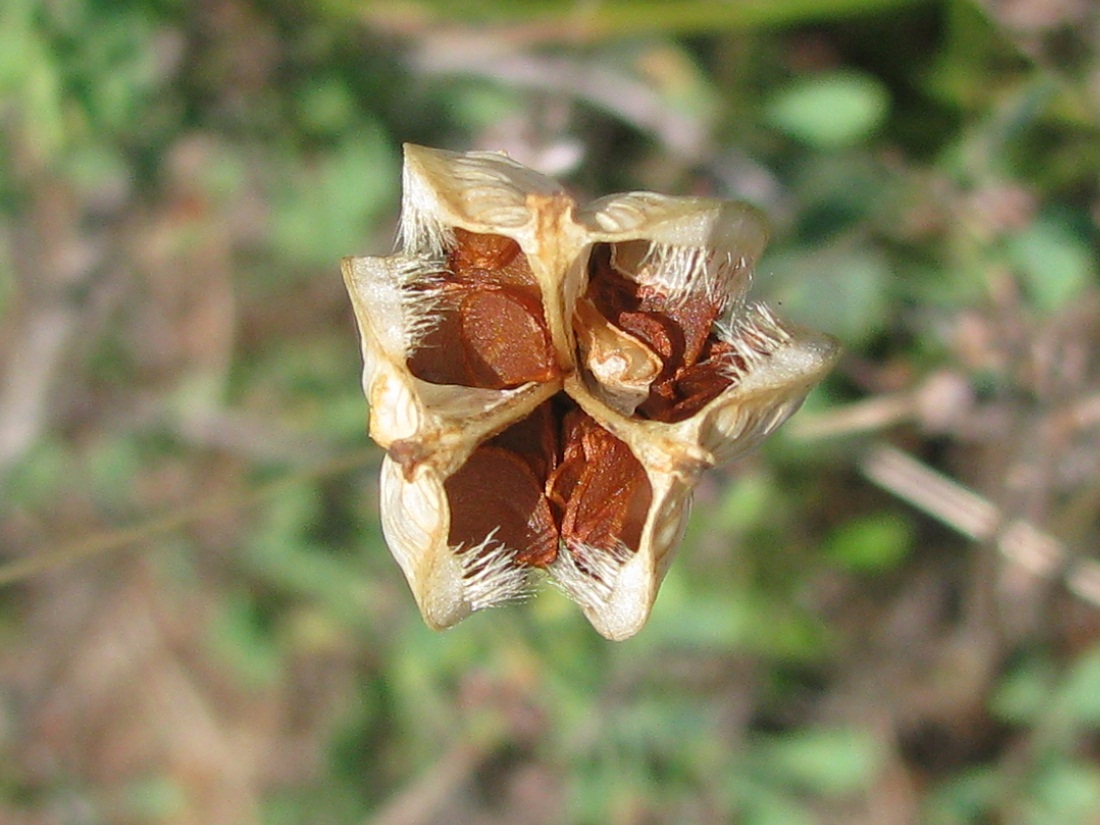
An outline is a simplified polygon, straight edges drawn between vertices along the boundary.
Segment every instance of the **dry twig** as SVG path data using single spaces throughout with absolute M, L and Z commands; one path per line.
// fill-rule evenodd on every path
M 860 463 L 860 469 L 872 482 L 949 527 L 976 541 L 993 542 L 1009 562 L 1032 576 L 1053 580 L 1062 574 L 1068 590 L 1096 607 L 1100 607 L 1100 562 L 1089 559 L 1075 559 L 1063 543 L 1026 520 L 1008 518 L 996 505 L 964 486 L 932 469 L 901 450 L 880 442 L 870 449 Z

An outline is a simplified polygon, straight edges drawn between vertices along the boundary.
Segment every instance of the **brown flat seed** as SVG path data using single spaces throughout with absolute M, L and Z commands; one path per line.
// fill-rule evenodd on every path
M 589 259 L 589 297 L 607 320 L 648 344 L 665 362 L 664 378 L 671 376 L 679 369 L 692 366 L 703 358 L 714 324 L 722 309 L 722 296 L 695 295 L 685 300 L 681 297 L 672 298 L 653 286 L 639 284 L 613 265 L 610 245 L 596 244 Z M 643 254 L 646 246 L 637 246 L 638 241 L 616 244 L 616 261 L 621 264 Z
M 671 320 L 656 313 L 636 311 L 620 312 L 617 323 L 622 329 L 640 339 L 661 358 L 663 364 L 662 375 L 669 375 L 682 364 L 683 342 L 682 332 Z
M 721 309 L 720 304 L 703 296 L 699 296 L 685 301 L 673 303 L 669 302 L 666 296 L 654 296 L 643 298 L 641 308 L 659 315 L 673 325 L 679 332 L 682 348 L 679 356 L 682 366 L 692 367 L 700 358 Z
M 489 445 L 506 449 L 524 460 L 538 479 L 546 479 L 558 465 L 558 445 L 557 422 L 554 414 L 552 401 L 546 401 L 525 418 L 514 424 L 491 439 Z
M 484 446 L 477 449 L 460 469 L 444 483 L 451 519 L 448 541 L 452 546 L 462 544 L 467 550 L 481 543 L 489 534 L 515 552 L 516 563 L 537 566 L 549 565 L 557 556 L 558 532 L 540 482 L 523 459 L 500 447 Z
M 598 426 L 594 420 L 585 416 L 586 420 L 580 435 L 584 450 L 583 464 L 568 498 L 561 529 L 562 537 L 567 545 L 579 544 L 614 553 L 624 544 L 632 553 L 637 551 L 652 497 L 652 491 L 645 470 L 626 444 Z M 577 438 L 576 429 L 571 437 Z
M 560 459 L 556 467 L 546 480 L 545 489 L 559 525 L 565 515 L 569 500 L 575 490 L 584 469 L 585 457 L 583 434 L 588 422 L 593 420 L 578 409 L 572 409 L 564 415 L 561 423 L 560 448 Z
M 647 418 L 668 423 L 677 423 L 693 416 L 735 382 L 730 372 L 735 372 L 738 365 L 744 366 L 743 360 L 728 343 L 712 336 L 705 343 L 698 363 L 679 368 L 675 374 L 654 384 L 646 401 L 638 407 L 637 412 Z
M 655 410 L 649 417 L 669 423 L 675 423 L 691 417 L 730 386 L 731 380 L 713 363 L 699 363 L 680 371 L 673 382 L 671 404 L 659 412 Z
M 557 376 L 557 369 L 554 353 L 542 315 L 541 304 L 523 289 L 500 287 L 501 288 L 471 290 L 464 295 L 460 308 L 461 324 L 461 342 L 472 386 L 488 389 L 513 388 L 528 382 L 549 382 Z
M 501 268 L 509 264 L 520 252 L 519 245 L 513 240 L 504 236 L 493 234 L 474 233 L 460 228 L 454 228 L 455 244 L 450 254 L 451 270 L 458 272 L 472 269 L 493 270 Z
M 640 301 L 638 296 L 639 284 L 624 277 L 611 266 L 611 249 L 609 244 L 595 244 L 591 253 L 588 266 L 589 274 L 588 296 L 607 319 L 616 324 L 619 312 L 639 310 Z
M 410 372 L 419 379 L 436 384 L 471 385 L 471 378 L 463 356 L 463 349 L 459 344 L 461 337 L 461 317 L 457 307 L 460 295 L 454 290 L 441 294 L 438 300 L 438 307 L 433 325 L 418 342 L 416 349 L 410 353 L 407 362 Z
M 455 229 L 455 245 L 449 254 L 447 264 L 450 281 L 475 286 L 497 285 L 530 287 L 537 290 L 537 283 L 526 257 L 514 240 L 500 235 L 471 233 L 461 229 Z

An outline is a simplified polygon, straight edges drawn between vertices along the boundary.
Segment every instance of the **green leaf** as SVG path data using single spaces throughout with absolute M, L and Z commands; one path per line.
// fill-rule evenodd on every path
M 911 524 L 899 515 L 891 512 L 879 512 L 850 520 L 835 530 L 827 539 L 822 548 L 824 555 L 834 564 L 854 572 L 877 572 L 895 568 L 908 554 L 912 545 L 913 537 Z
M 43 53 L 34 23 L 35 3 L 30 0 L 7 0 L 0 8 L 0 91 L 7 95 L 20 87 L 28 73 L 32 68 L 34 59 Z
M 868 787 L 874 777 L 879 756 L 877 746 L 871 737 L 860 731 L 851 729 L 798 730 L 760 746 L 761 761 L 771 774 L 809 792 L 830 795 L 840 795 L 858 792 Z
M 805 807 L 786 795 L 759 792 L 746 802 L 746 812 L 743 819 L 737 820 L 746 825 L 814 825 L 817 821 Z
M 1065 709 L 1066 714 L 1078 724 L 1095 726 L 1100 724 L 1100 647 L 1095 647 L 1077 658 L 1059 691 L 1059 698 Z
M 766 522 L 767 517 L 776 507 L 776 487 L 774 479 L 760 473 L 755 473 L 738 479 L 729 485 L 722 498 L 716 513 L 717 527 L 724 532 L 733 533 L 743 531 Z
M 783 316 L 829 333 L 839 338 L 845 346 L 856 347 L 889 327 L 891 306 L 889 289 L 892 278 L 891 267 L 885 258 L 875 252 L 845 247 L 826 249 L 806 247 L 767 257 L 758 269 L 762 280 L 772 277 L 780 286 L 769 290 L 767 296 Z
M 1034 779 L 1032 792 L 1028 796 L 1028 815 L 1021 820 L 1028 825 L 1045 825 L 1049 823 L 1079 823 L 1085 825 L 1095 822 L 1095 815 L 1100 806 L 1100 772 L 1094 766 L 1066 760 L 1059 760 L 1052 763 Z
M 132 781 L 125 786 L 122 798 L 122 803 L 129 816 L 136 820 L 149 821 L 164 821 L 174 819 L 182 815 L 188 806 L 188 795 L 184 788 L 172 777 L 163 776 L 150 776 Z
M 1012 723 L 1033 723 L 1052 714 L 1066 728 L 1075 729 L 1081 726 L 1100 726 L 1100 647 L 1096 647 L 1078 657 L 1063 677 L 1059 680 L 1051 663 L 1044 659 L 1027 659 L 1005 678 L 991 700 L 991 711 L 999 718 Z
M 1087 239 L 1062 215 L 1047 214 L 1042 216 L 1008 242 L 1008 254 L 1024 281 L 1038 309 L 1049 312 L 1060 309 L 1079 296 L 1088 283 L 1097 281 L 1092 251 Z
M 1002 794 L 1004 785 L 1000 774 L 987 766 L 958 772 L 929 794 L 925 800 L 924 817 L 920 820 L 931 825 L 965 825 L 985 821 L 982 817 Z
M 1032 722 L 1048 705 L 1050 699 L 1053 676 L 1049 663 L 1041 660 L 1027 659 L 1006 676 L 990 700 L 990 711 L 995 717 L 1008 722 L 1020 724 Z
M 564 20 L 571 28 L 592 37 L 619 38 L 646 33 L 710 34 L 721 30 L 788 25 L 834 19 L 920 4 L 927 0 L 737 0 L 733 3 L 710 0 L 605 0 L 588 8 L 579 17 L 575 8 L 558 0 L 486 0 L 458 4 L 441 0 L 413 0 L 407 3 L 391 4 L 398 14 L 424 20 L 436 19 L 476 23 L 539 20 L 545 25 Z M 351 0 L 324 0 L 324 6 L 334 14 L 359 17 L 362 7 Z
M 233 666 L 238 677 L 257 688 L 271 686 L 282 671 L 282 654 L 270 628 L 265 627 L 260 611 L 252 595 L 238 592 L 224 596 L 219 612 L 210 627 L 211 644 L 224 660 Z
M 854 145 L 868 138 L 879 128 L 886 118 L 890 104 L 889 94 L 884 84 L 872 76 L 848 71 L 837 71 L 798 80 L 779 91 L 766 106 L 765 117 L 773 126 L 799 141 L 821 149 L 834 149 Z
M 57 492 L 78 477 L 77 471 L 78 463 L 74 457 L 72 445 L 48 436 L 34 444 L 21 456 L 19 461 L 8 468 L 8 473 L 4 480 L 4 498 L 2 504 L 29 507 L 54 506 L 49 503 Z
M 130 497 L 135 481 L 139 479 L 144 458 L 137 443 L 133 438 L 125 436 L 104 436 L 94 442 L 86 452 L 84 458 L 87 469 L 87 479 L 96 499 L 101 503 L 120 505 Z
M 395 204 L 400 174 L 396 151 L 379 129 L 366 128 L 318 159 L 297 178 L 277 199 L 273 216 L 274 244 L 287 257 L 300 264 L 330 266 L 341 257 L 363 251 L 363 246 L 379 217 Z
M 349 86 L 342 78 L 330 77 L 311 82 L 298 92 L 295 99 L 299 118 L 304 126 L 313 133 L 321 135 L 340 135 L 345 134 L 356 115 L 356 102 Z
M 11 252 L 8 239 L 0 235 L 0 317 L 5 317 L 9 307 L 12 302 L 16 292 L 16 284 L 14 268 L 10 253 Z

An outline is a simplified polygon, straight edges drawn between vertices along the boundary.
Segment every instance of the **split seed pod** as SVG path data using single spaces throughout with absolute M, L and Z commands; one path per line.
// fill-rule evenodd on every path
M 437 630 L 454 625 L 473 611 L 524 597 L 539 577 L 547 577 L 578 603 L 597 631 L 609 639 L 626 639 L 644 626 L 682 531 L 699 474 L 752 448 L 788 418 L 832 365 L 838 351 L 833 339 L 781 321 L 764 305 L 746 300 L 752 269 L 767 240 L 763 219 L 744 203 L 630 192 L 579 206 L 553 181 L 497 153 L 461 154 L 406 145 L 399 250 L 388 258 L 346 258 L 342 268 L 361 334 L 371 436 L 386 450 L 381 479 L 382 525 L 389 547 L 405 574 L 426 622 Z

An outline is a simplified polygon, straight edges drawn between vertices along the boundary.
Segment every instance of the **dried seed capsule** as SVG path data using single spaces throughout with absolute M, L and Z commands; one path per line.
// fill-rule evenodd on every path
M 504 428 L 519 409 L 529 411 L 554 392 L 562 371 L 542 295 L 554 289 L 539 255 L 543 248 L 536 229 L 546 215 L 527 203 L 534 194 L 553 204 L 561 191 L 557 184 L 499 155 L 485 153 L 457 154 L 408 146 L 407 150 L 399 250 L 389 258 L 347 258 L 342 266 L 360 329 L 364 360 L 364 388 L 371 406 L 371 435 L 398 462 L 409 480 L 422 462 L 429 462 L 445 476 L 461 465 L 478 441 Z
M 371 406 L 371 436 L 388 451 L 381 476 L 383 531 L 429 626 L 447 628 L 473 611 L 524 596 L 541 570 L 579 604 L 596 629 L 610 639 L 628 638 L 644 625 L 683 529 L 698 475 L 758 443 L 792 413 L 837 357 L 833 339 L 783 323 L 764 306 L 745 302 L 753 266 L 767 240 L 763 222 L 749 206 L 719 201 L 633 193 L 605 198 L 579 209 L 554 182 L 496 153 L 463 154 L 406 146 L 400 250 L 389 258 L 346 258 L 343 271 L 359 324 L 364 356 L 364 388 Z

